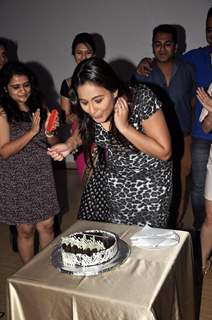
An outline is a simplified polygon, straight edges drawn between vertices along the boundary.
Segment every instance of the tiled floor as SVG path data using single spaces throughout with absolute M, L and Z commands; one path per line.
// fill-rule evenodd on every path
M 63 216 L 61 228 L 63 231 L 75 221 L 80 201 L 81 189 L 79 180 L 75 170 L 64 170 L 60 168 L 55 169 L 56 175 L 56 179 L 58 187 L 60 200 L 64 204 L 63 209 L 65 213 Z M 0 224 L 0 311 L 6 311 L 6 279 L 21 267 L 21 262 L 17 253 L 15 253 L 11 250 L 9 242 L 9 231 L 7 225 Z M 212 320 L 212 271 L 210 270 L 203 282 L 202 296 L 201 293 L 201 282 L 198 277 L 195 283 L 197 298 L 197 311 L 199 308 L 198 298 L 201 302 L 201 309 L 200 320 Z M 192 215 L 189 203 L 183 222 L 185 228 L 190 230 L 192 223 Z M 198 258 L 196 252 L 198 252 L 197 245 L 198 241 L 194 240 L 194 244 L 195 262 Z M 0 319 L 6 320 L 6 315 Z M 189 319 L 182 319 L 185 320 L 191 320 Z

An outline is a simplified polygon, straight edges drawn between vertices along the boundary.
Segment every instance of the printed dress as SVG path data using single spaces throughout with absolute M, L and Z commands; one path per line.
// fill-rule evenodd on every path
M 96 143 L 107 150 L 107 167 L 105 173 L 104 185 L 105 191 L 105 197 L 107 197 L 107 205 L 109 208 L 109 214 L 105 217 L 104 209 L 98 217 L 98 220 L 106 221 L 113 223 L 135 224 L 140 225 L 150 222 L 153 227 L 166 227 L 169 214 L 169 209 L 172 192 L 172 162 L 159 160 L 140 151 L 126 141 L 121 141 L 109 132 L 106 131 L 100 124 L 96 124 Z M 132 103 L 130 107 L 130 115 L 129 122 L 138 132 L 143 132 L 142 121 L 147 119 L 161 108 L 161 104 L 149 88 L 141 84 L 137 84 L 132 89 L 133 96 Z M 85 188 L 84 197 L 89 195 Z
M 108 204 L 108 193 L 107 188 L 108 190 L 106 171 L 106 164 L 102 153 L 101 157 L 98 153 L 97 147 L 95 146 L 92 153 L 92 159 L 95 159 L 94 166 L 92 173 L 88 179 L 87 177 L 87 182 L 84 188 L 83 193 L 81 199 L 80 207 L 78 217 L 80 219 L 91 220 L 95 221 L 106 222 L 110 221 L 110 212 Z
M 0 159 L 0 222 L 8 224 L 34 224 L 47 219 L 55 214 L 59 213 L 59 209 L 50 157 L 47 154 L 47 141 L 43 132 L 40 132 L 20 151 L 6 159 Z M 28 130 L 31 128 L 31 122 L 26 121 L 22 122 L 14 122 L 10 125 L 11 131 L 11 140 L 16 139 L 24 134 Z

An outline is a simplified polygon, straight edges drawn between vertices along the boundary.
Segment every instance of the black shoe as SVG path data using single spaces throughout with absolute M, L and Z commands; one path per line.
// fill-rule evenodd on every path
M 18 252 L 17 241 L 17 230 L 15 225 L 10 225 L 9 228 L 10 233 L 9 235 L 10 243 L 11 247 L 14 252 Z

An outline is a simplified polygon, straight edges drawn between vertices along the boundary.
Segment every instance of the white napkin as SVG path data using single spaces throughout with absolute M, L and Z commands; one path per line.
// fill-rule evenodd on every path
M 141 247 L 156 248 L 166 247 L 173 246 L 179 243 L 180 238 L 178 234 L 172 230 L 168 229 L 152 228 L 147 223 L 144 227 L 144 228 L 132 235 L 130 239 L 133 246 Z

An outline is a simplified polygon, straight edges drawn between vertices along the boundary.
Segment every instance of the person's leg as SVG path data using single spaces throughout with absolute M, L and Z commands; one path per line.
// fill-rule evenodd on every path
M 18 249 L 20 256 L 24 264 L 31 260 L 34 255 L 34 240 L 35 226 L 31 224 L 19 224 L 21 225 L 17 225 L 17 229 L 18 235 L 17 239 Z
M 54 228 L 53 230 L 54 217 L 51 217 L 46 220 L 39 222 L 36 226 L 36 228 L 39 234 L 40 246 L 41 249 L 45 248 L 54 238 Z
M 206 213 L 206 217 L 201 229 L 200 237 L 201 241 L 201 246 L 202 264 L 203 270 L 207 268 L 208 264 L 209 257 L 212 249 L 212 202 L 211 200 L 207 200 L 205 201 Z
M 204 220 L 205 214 L 205 209 L 204 192 L 207 164 L 209 155 L 210 147 L 210 142 L 208 141 L 193 139 L 191 148 L 192 162 L 191 186 L 191 196 L 192 206 L 194 217 L 194 221 L 193 225 L 196 230 L 200 229 Z
M 178 219 L 177 223 L 178 227 L 182 227 L 183 221 L 188 205 L 189 198 L 190 194 L 190 189 L 189 179 L 191 172 L 191 137 L 189 136 L 185 136 L 184 139 L 184 152 L 181 160 L 180 167 L 180 173 L 181 193 L 181 197 L 179 207 L 179 212 Z
M 17 239 L 17 229 L 15 225 L 10 225 L 9 228 L 9 235 L 11 247 L 14 252 L 18 252 Z

